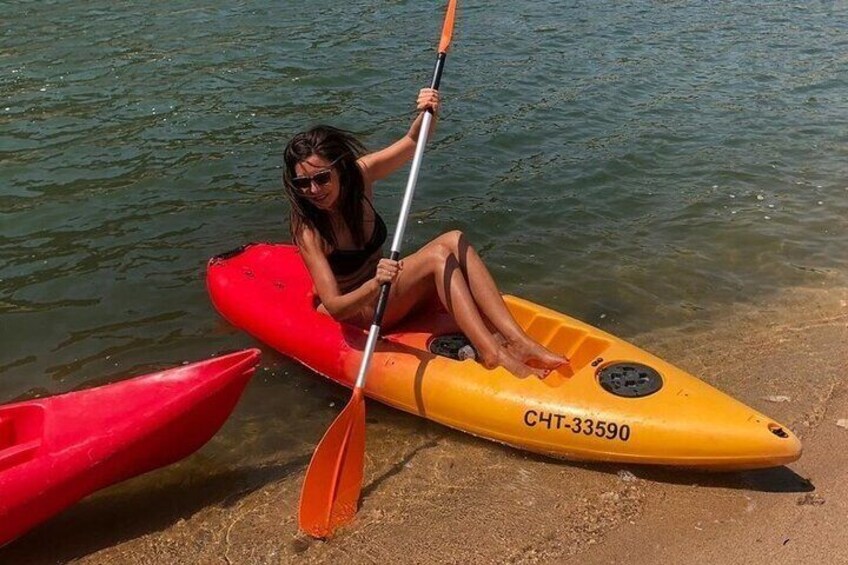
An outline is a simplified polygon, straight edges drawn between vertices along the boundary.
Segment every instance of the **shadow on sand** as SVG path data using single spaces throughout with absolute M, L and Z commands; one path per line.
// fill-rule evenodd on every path
M 667 484 L 778 493 L 803 493 L 815 491 L 815 487 L 810 480 L 799 475 L 786 466 L 742 471 L 707 471 L 694 468 L 613 463 L 572 461 L 556 459 L 539 454 L 531 453 L 504 445 L 498 447 L 508 451 L 516 457 L 524 458 L 549 464 L 578 468 L 608 474 L 619 474 L 624 470 L 640 480 Z M 460 442 L 472 442 L 480 440 L 452 430 L 447 430 L 452 440 Z

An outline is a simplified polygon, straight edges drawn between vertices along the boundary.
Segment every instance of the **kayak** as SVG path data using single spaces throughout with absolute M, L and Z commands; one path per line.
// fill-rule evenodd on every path
M 437 306 L 421 309 L 381 338 L 374 353 L 364 392 L 368 397 L 459 430 L 526 450 L 567 459 L 692 467 L 713 470 L 734 470 L 779 466 L 799 459 L 802 447 L 797 437 L 785 426 L 663 360 L 623 340 L 573 318 L 515 296 L 503 296 L 512 315 L 531 337 L 571 361 L 545 378 L 517 378 L 502 368 L 490 370 L 470 359 L 460 360 L 456 353 L 463 340 L 449 314 Z M 364 330 L 337 322 L 316 310 L 311 279 L 295 247 L 287 244 L 251 244 L 209 260 L 206 283 L 213 303 L 225 320 L 317 372 L 349 388 L 354 384 L 368 334 Z
M 259 350 L 249 349 L 217 358 L 90 389 L 0 406 L 0 546 L 6 544 L 94 491 L 179 460 L 196 451 L 214 435 L 232 412 L 259 360 Z

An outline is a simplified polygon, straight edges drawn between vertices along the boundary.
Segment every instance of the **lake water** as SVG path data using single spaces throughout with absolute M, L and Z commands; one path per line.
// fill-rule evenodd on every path
M 848 268 L 848 3 L 840 2 L 535 1 L 462 3 L 442 85 L 444 113 L 424 163 L 405 245 L 410 250 L 447 229 L 463 229 L 477 245 L 502 288 L 627 337 L 649 330 L 689 323 L 736 302 L 748 302 L 793 285 L 824 285 Z M 287 240 L 287 207 L 281 191 L 281 150 L 291 134 L 322 121 L 356 131 L 370 148 L 379 148 L 405 133 L 417 92 L 429 82 L 445 3 L 416 1 L 186 2 L 4 2 L 0 66 L 0 402 L 75 389 L 253 344 L 251 339 L 222 322 L 205 296 L 204 275 L 207 258 L 247 242 Z M 279 435 L 265 441 L 265 446 L 297 444 L 306 453 L 348 394 L 266 348 L 265 364 L 238 413 L 261 435 L 274 414 Z M 377 186 L 377 205 L 392 230 L 407 175 L 403 172 Z M 251 445 L 234 436 L 219 449 Z

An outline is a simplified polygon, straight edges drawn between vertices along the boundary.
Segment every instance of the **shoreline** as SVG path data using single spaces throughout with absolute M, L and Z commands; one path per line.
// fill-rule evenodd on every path
M 196 474 L 182 463 L 96 494 L 1 551 L 0 561 L 42 563 L 202 562 L 207 563 L 351 562 L 544 563 L 690 562 L 693 554 L 713 563 L 788 563 L 817 557 L 824 562 L 848 556 L 848 544 L 839 536 L 848 498 L 848 488 L 841 479 L 848 464 L 847 431 L 835 423 L 848 416 L 848 286 L 837 284 L 831 288 L 792 288 L 754 304 L 739 304 L 684 326 L 643 334 L 631 340 L 794 429 L 804 443 L 805 454 L 793 465 L 769 470 L 712 474 L 670 469 L 553 460 L 478 439 L 390 409 L 376 410 L 369 420 L 369 439 L 362 503 L 357 520 L 329 542 L 316 542 L 296 532 L 296 515 L 300 484 L 311 453 L 308 443 L 292 451 L 283 463 L 272 452 L 247 465 Z M 201 449 L 189 462 L 205 457 Z

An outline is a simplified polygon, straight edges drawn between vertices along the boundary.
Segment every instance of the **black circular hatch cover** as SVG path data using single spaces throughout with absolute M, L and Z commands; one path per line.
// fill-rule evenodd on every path
M 618 396 L 632 398 L 644 397 L 654 393 L 661 389 L 663 384 L 662 378 L 658 371 L 648 366 L 638 363 L 619 362 L 604 366 L 597 373 L 599 383 L 606 391 Z

